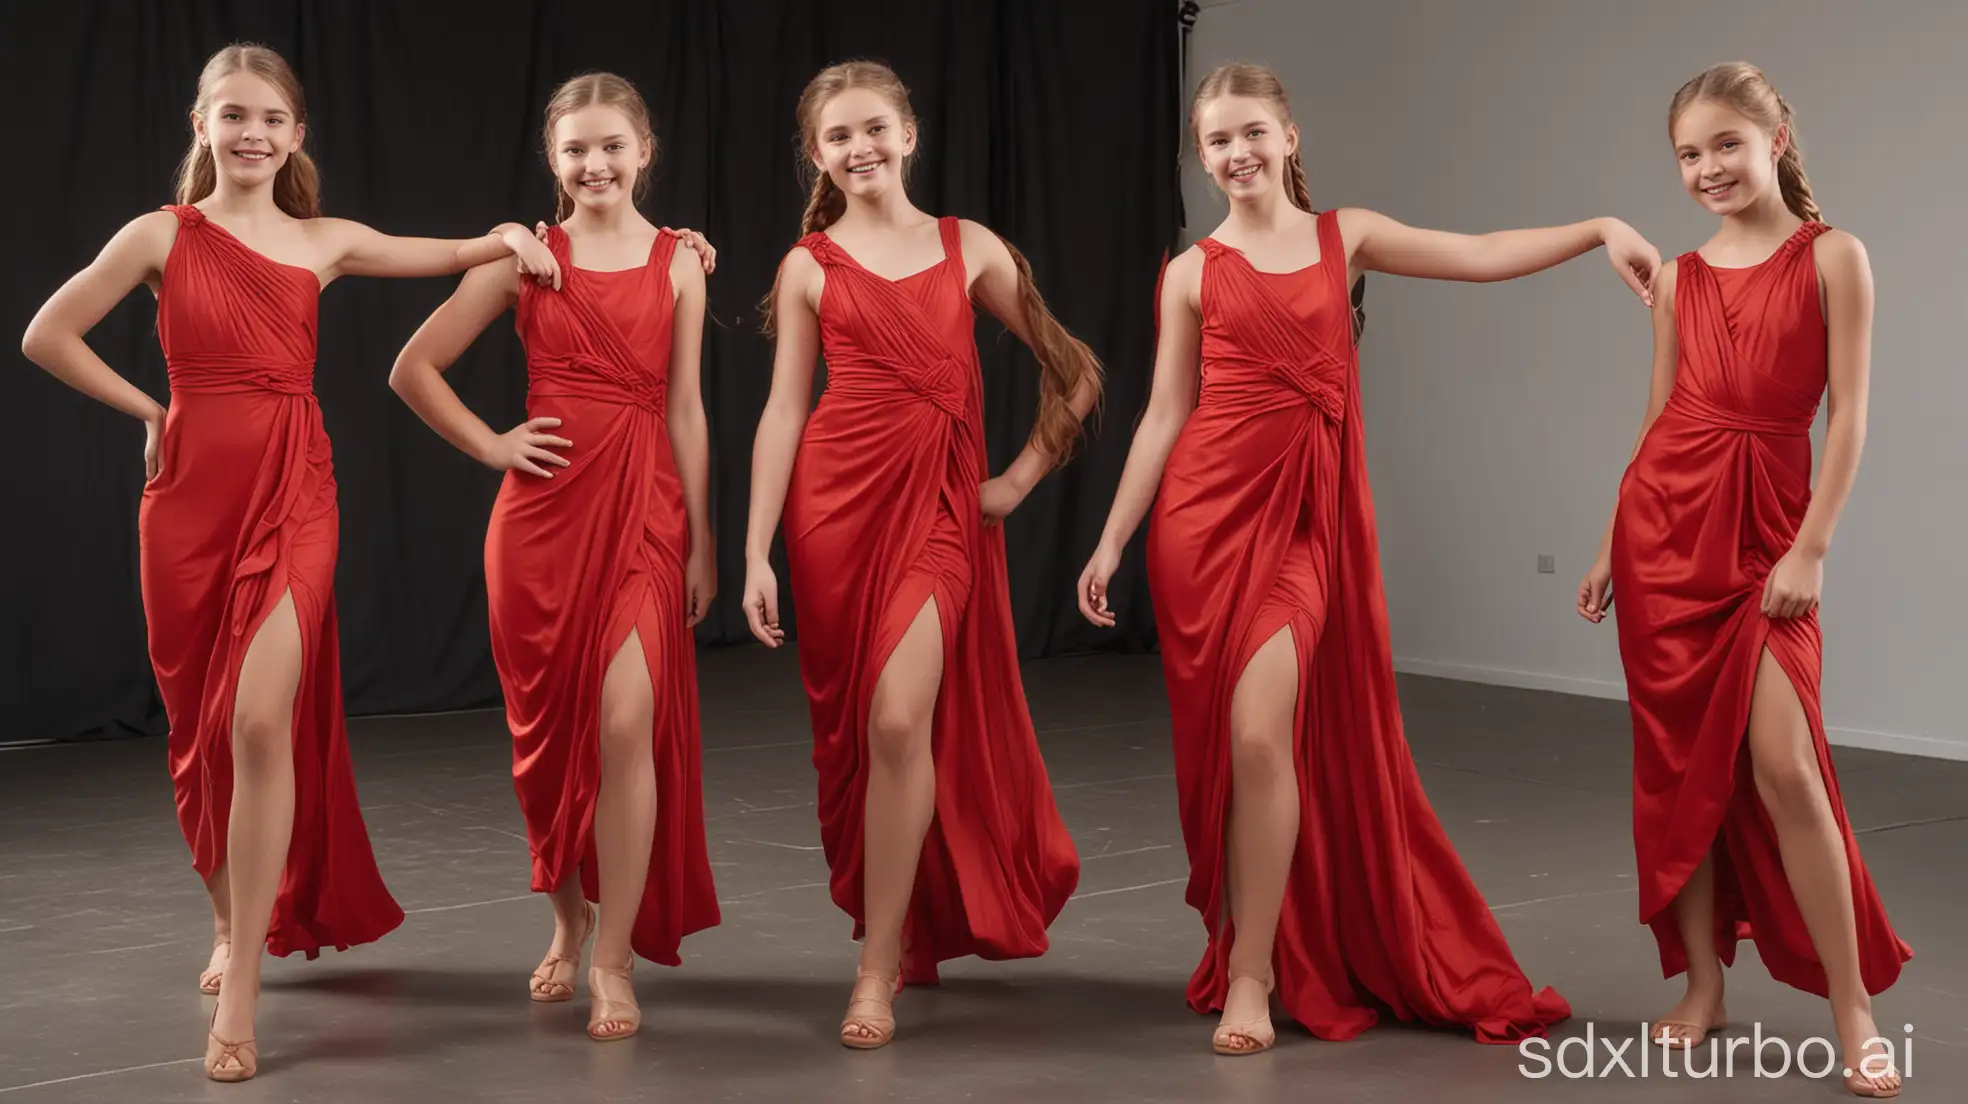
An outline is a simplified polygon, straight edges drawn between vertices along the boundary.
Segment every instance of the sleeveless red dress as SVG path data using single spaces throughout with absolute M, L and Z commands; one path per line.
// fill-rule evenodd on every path
M 1391 655 L 1372 498 L 1366 468 L 1345 249 L 1334 212 L 1317 218 L 1321 261 L 1294 273 L 1261 274 L 1235 249 L 1204 238 L 1200 394 L 1166 466 L 1151 522 L 1148 567 L 1170 703 L 1181 823 L 1192 870 L 1185 897 L 1202 916 L 1210 943 L 1188 986 L 1188 1003 L 1198 1012 L 1221 1011 L 1233 934 L 1225 886 L 1231 789 L 1229 710 L 1237 681 L 1260 645 L 1288 625 L 1300 668 L 1293 746 L 1302 815 L 1272 957 L 1278 995 L 1291 1017 L 1322 1039 L 1349 1039 L 1376 1023 L 1381 1008 L 1401 1019 L 1471 1029 L 1482 1042 L 1504 1043 L 1539 1035 L 1571 1011 L 1552 989 L 1533 991 L 1425 798 L 1404 737 Z
M 346 948 L 385 936 L 404 919 L 377 868 L 358 802 L 346 737 L 334 590 L 339 518 L 331 450 L 313 390 L 319 284 L 315 272 L 273 261 L 249 248 L 193 206 L 170 206 L 179 223 L 158 291 L 158 334 L 167 363 L 171 396 L 160 446 L 160 473 L 144 488 L 139 517 L 141 583 L 151 658 L 170 727 L 169 756 L 179 820 L 198 874 L 208 878 L 225 863 L 233 780 L 231 733 L 241 663 L 261 626 L 286 592 L 291 594 L 303 649 L 303 667 L 293 710 L 294 817 L 289 851 L 268 930 L 267 950 L 276 955 Z
M 1616 619 L 1634 729 L 1634 832 L 1641 920 L 1654 930 L 1665 977 L 1685 971 L 1688 958 L 1669 906 L 1705 855 L 1714 854 L 1717 946 L 1724 961 L 1732 964 L 1739 939 L 1751 938 L 1774 979 L 1823 997 L 1828 984 L 1786 879 L 1774 832 L 1757 794 L 1746 737 L 1756 673 L 1766 647 L 1783 668 L 1804 709 L 1849 866 L 1863 983 L 1874 994 L 1892 985 L 1912 951 L 1894 935 L 1849 827 L 1825 735 L 1820 698 L 1822 639 L 1818 615 L 1772 620 L 1761 613 L 1761 595 L 1770 571 L 1793 544 L 1811 497 L 1812 455 L 1809 431 L 1828 381 L 1827 336 L 1812 242 L 1830 227 L 1810 221 L 1762 264 L 1740 269 L 1715 269 L 1693 251 L 1679 257 L 1674 307 L 1679 354 L 1673 390 L 1623 478 L 1611 549 Z
M 515 470 L 506 473 L 487 531 L 485 558 L 491 641 L 514 742 L 514 778 L 532 857 L 532 890 L 548 893 L 577 876 L 588 900 L 599 900 L 593 823 L 601 776 L 600 711 L 605 669 L 634 631 L 645 656 L 655 707 L 652 744 L 658 812 L 648 878 L 630 940 L 636 954 L 664 965 L 678 965 L 681 938 L 720 922 L 704 831 L 697 679 L 685 581 L 689 537 L 683 495 L 665 420 L 674 306 L 669 267 L 677 238 L 660 233 L 643 268 L 601 273 L 572 267 L 568 236 L 556 225 L 546 239 L 564 275 L 559 292 L 523 280 L 515 326 L 528 356 L 528 417 L 559 417 L 556 434 L 575 442 L 551 480 Z
M 801 240 L 826 274 L 819 315 L 827 387 L 805 427 L 788 490 L 785 530 L 801 666 L 814 730 L 820 821 L 833 901 L 855 920 L 854 938 L 864 935 L 862 874 L 867 722 L 876 681 L 903 634 L 933 595 L 937 606 L 946 662 L 932 727 L 937 799 L 905 925 L 903 977 L 921 983 L 935 980 L 937 962 L 966 955 L 1003 959 L 1038 956 L 1049 946 L 1046 931 L 1078 883 L 1078 856 L 1057 812 L 1024 695 L 1014 641 L 1002 528 L 983 526 L 979 495 L 987 464 L 982 421 L 982 383 L 958 219 L 939 220 L 945 259 L 928 269 L 895 282 L 869 272 L 822 232 Z

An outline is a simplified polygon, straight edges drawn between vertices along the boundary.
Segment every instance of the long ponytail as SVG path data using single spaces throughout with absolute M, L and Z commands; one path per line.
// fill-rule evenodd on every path
M 839 220 L 846 211 L 846 196 L 829 174 L 823 171 L 817 171 L 810 192 L 809 201 L 802 217 L 801 232 L 803 236 L 821 231 Z
M 1307 179 L 1299 154 L 1295 151 L 1286 161 L 1286 169 L 1288 193 L 1293 205 L 1309 213 L 1315 213 L 1311 201 Z
M 1031 437 L 1032 443 L 1055 467 L 1069 459 L 1082 430 L 1082 418 L 1071 409 L 1072 397 L 1083 387 L 1091 386 L 1095 397 L 1094 409 L 1098 411 L 1104 383 L 1102 363 L 1085 343 L 1071 334 L 1054 316 L 1037 287 L 1028 259 L 1008 241 L 1004 242 L 1018 273 L 1019 297 L 1035 357 L 1041 368 L 1040 402 Z
M 1780 191 L 1787 207 L 1800 218 L 1808 222 L 1823 222 L 1822 213 L 1815 200 L 1811 186 L 1805 171 L 1792 109 L 1779 93 L 1776 98 L 1788 139 L 1786 146 L 1777 163 L 1777 174 Z

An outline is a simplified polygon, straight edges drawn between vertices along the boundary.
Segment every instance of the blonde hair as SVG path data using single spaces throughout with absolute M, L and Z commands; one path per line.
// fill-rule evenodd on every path
M 1715 65 L 1684 84 L 1673 96 L 1668 117 L 1670 136 L 1681 114 L 1695 102 L 1708 101 L 1723 105 L 1750 119 L 1774 139 L 1780 127 L 1786 130 L 1788 140 L 1776 166 L 1780 194 L 1788 210 L 1808 223 L 1824 221 L 1804 170 L 1794 113 L 1763 72 L 1749 62 L 1735 61 Z
M 638 139 L 650 149 L 650 162 L 638 169 L 632 191 L 632 200 L 639 203 L 646 194 L 653 176 L 657 147 L 651 115 L 645 101 L 630 81 L 612 73 L 592 72 L 578 75 L 562 83 L 551 96 L 546 111 L 543 133 L 543 143 L 550 170 L 554 172 L 556 195 L 555 221 L 563 221 L 573 213 L 575 201 L 560 181 L 555 162 L 555 126 L 567 115 L 591 106 L 606 106 L 620 111 L 636 130 Z
M 217 85 L 226 78 L 242 71 L 269 82 L 286 102 L 296 127 L 306 126 L 306 107 L 301 85 L 291 67 L 277 52 L 257 44 L 236 42 L 211 55 L 201 72 L 192 113 L 202 118 L 212 109 L 211 99 Z M 295 218 L 314 218 L 320 214 L 320 180 L 318 170 L 306 152 L 294 148 L 278 171 L 273 186 L 273 199 L 278 209 Z M 210 196 L 216 188 L 216 159 L 208 144 L 195 135 L 179 167 L 176 202 L 188 206 Z

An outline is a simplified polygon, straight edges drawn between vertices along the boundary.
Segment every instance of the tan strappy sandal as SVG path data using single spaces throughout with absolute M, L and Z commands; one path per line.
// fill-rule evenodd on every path
M 640 1008 L 635 998 L 631 967 L 614 968 L 598 966 L 590 967 L 591 1014 L 587 1030 L 590 1037 L 597 1041 L 613 1041 L 627 1038 L 637 1033 L 641 1022 Z M 603 995 L 601 982 L 605 979 L 619 980 L 627 994 L 626 1000 Z M 604 1025 L 615 1025 L 613 1030 L 603 1031 Z
M 1647 1029 L 1648 1041 L 1664 1047 L 1691 1050 L 1702 1045 L 1710 1034 L 1727 1026 L 1726 1008 L 1718 1007 L 1716 1016 L 1711 1022 L 1705 1023 L 1692 1021 L 1660 1019 L 1649 1023 Z
M 257 1071 L 257 1047 L 254 1039 L 237 1042 L 228 1042 L 218 1037 L 213 1029 L 208 1028 L 208 1039 L 204 1061 L 206 1075 L 213 1081 L 231 1083 L 242 1082 L 254 1077 Z M 217 1010 L 215 1006 L 211 1023 L 215 1027 Z
M 550 952 L 532 974 L 530 984 L 530 997 L 534 1002 L 549 1003 L 565 1002 L 572 999 L 583 948 L 595 927 L 595 911 L 592 905 L 584 903 L 583 910 L 584 928 L 571 954 L 561 954 Z M 560 980 L 560 969 L 563 965 L 569 967 L 566 981 Z
M 1212 1048 L 1216 1053 L 1228 1056 L 1245 1056 L 1260 1053 L 1271 1048 L 1275 1042 L 1275 1031 L 1269 1016 L 1268 1000 L 1274 985 L 1274 979 L 1247 975 L 1232 974 L 1228 983 L 1233 986 L 1240 979 L 1264 984 L 1266 999 L 1266 1012 L 1262 1018 L 1233 1023 L 1220 1023 L 1213 1035 Z
M 1867 1098 L 1890 1098 L 1899 1096 L 1904 1083 L 1896 1064 L 1890 1061 L 1891 1052 L 1888 1048 L 1889 1064 L 1884 1071 L 1874 1074 L 1863 1072 L 1864 1061 L 1847 1076 L 1843 1078 L 1845 1088 L 1851 1095 Z M 1871 1057 L 1875 1052 L 1868 1046 L 1866 1056 Z
M 207 968 L 199 975 L 198 988 L 201 993 L 214 996 L 220 994 L 225 968 L 225 962 L 215 966 L 208 963 Z M 224 947 L 227 953 L 226 958 L 229 963 L 230 939 L 215 941 L 213 949 L 215 959 L 219 948 Z
M 840 1027 L 840 1041 L 846 1047 L 865 1050 L 877 1049 L 888 1044 L 894 1036 L 895 1024 L 892 1009 L 893 996 L 900 990 L 900 974 L 892 976 L 868 970 L 859 970 L 845 1017 Z M 863 995 L 863 984 L 871 980 L 880 986 L 878 996 Z M 857 1014 L 857 1008 L 864 1006 L 873 1011 Z
M 1846 1088 L 1851 1095 L 1867 1098 L 1892 1098 L 1900 1095 L 1902 1082 L 1896 1066 L 1890 1066 L 1882 1074 L 1870 1075 L 1857 1071 L 1843 1080 Z M 1890 1087 L 1880 1084 L 1881 1080 L 1887 1082 Z

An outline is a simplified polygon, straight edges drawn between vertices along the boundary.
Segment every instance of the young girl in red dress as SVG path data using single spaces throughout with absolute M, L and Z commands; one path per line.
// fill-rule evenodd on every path
M 1114 624 L 1107 588 L 1128 539 L 1153 505 L 1147 564 L 1171 706 L 1181 821 L 1192 869 L 1186 900 L 1201 913 L 1210 942 L 1187 990 L 1194 1010 L 1222 1012 L 1212 1045 L 1220 1054 L 1251 1055 L 1274 1044 L 1268 994 L 1316 1036 L 1345 1040 L 1373 1025 L 1381 1008 L 1401 1019 L 1471 1028 L 1482 1042 L 1516 1042 L 1570 1015 L 1567 1003 L 1552 990 L 1533 991 L 1427 802 L 1401 728 L 1365 457 L 1351 286 L 1367 270 L 1424 278 L 1490 282 L 1537 272 L 1604 244 L 1617 273 L 1643 298 L 1659 257 L 1632 229 L 1615 220 L 1469 236 L 1411 228 L 1367 209 L 1313 212 L 1299 158 L 1299 136 L 1280 82 L 1265 68 L 1239 63 L 1214 70 L 1197 89 L 1190 122 L 1201 158 L 1232 210 L 1211 236 L 1169 263 L 1161 286 L 1159 347 L 1152 389 L 1101 542 L 1080 580 L 1080 609 L 1096 625 Z
M 76 389 L 144 422 L 146 482 L 140 513 L 141 578 L 151 658 L 170 724 L 169 758 L 182 830 L 213 902 L 215 947 L 199 989 L 218 996 L 204 1061 L 213 1080 L 245 1081 L 259 1065 L 253 1028 L 263 947 L 277 955 L 345 948 L 384 936 L 404 917 L 377 871 L 358 803 L 346 742 L 333 585 L 338 542 L 338 514 L 330 444 L 313 391 L 318 294 L 339 276 L 434 276 L 497 260 L 535 280 L 558 282 L 556 259 L 524 227 L 506 223 L 478 239 L 442 240 L 391 237 L 355 222 L 319 216 L 317 171 L 305 153 L 306 109 L 300 85 L 282 57 L 264 47 L 234 44 L 212 56 L 201 74 L 175 206 L 135 219 L 40 309 L 22 342 L 28 357 Z M 117 374 L 85 344 L 86 332 L 139 283 L 152 289 L 171 386 L 168 410 Z
M 521 280 L 510 264 L 487 264 L 472 270 L 401 352 L 390 383 L 429 425 L 467 454 L 506 474 L 486 535 L 485 560 L 492 643 L 514 741 L 514 776 L 532 855 L 532 889 L 551 895 L 556 925 L 550 951 L 529 982 L 533 1001 L 571 1000 L 585 941 L 594 936 L 589 1035 L 600 1042 L 633 1036 L 641 1021 L 631 976 L 634 955 L 677 966 L 680 939 L 720 921 L 704 834 L 698 699 L 692 629 L 706 614 L 716 586 L 708 501 L 708 428 L 698 380 L 709 254 L 678 249 L 679 235 L 652 225 L 635 207 L 650 182 L 656 143 L 647 106 L 630 83 L 610 73 L 577 76 L 557 89 L 547 109 L 544 141 L 558 192 L 556 225 L 542 233 L 563 275 L 559 291 Z M 527 354 L 528 420 L 500 435 L 465 407 L 442 374 L 509 307 Z
M 1820 693 L 1822 642 L 1818 614 L 1824 558 L 1856 473 L 1865 433 L 1873 295 L 1869 262 L 1859 239 L 1825 224 L 1805 176 L 1790 108 L 1758 69 L 1737 61 L 1716 66 L 1683 85 L 1670 104 L 1669 130 L 1685 189 L 1722 222 L 1710 241 L 1664 266 L 1655 291 L 1652 385 L 1642 428 L 1596 563 L 1581 584 L 1577 609 L 1597 623 L 1619 596 L 1618 635 L 1634 725 L 1634 821 L 1641 918 L 1655 933 L 1665 977 L 1687 972 L 1684 999 L 1648 1030 L 1658 1044 L 1693 1048 L 1724 1023 L 1723 968 L 1747 936 L 1775 979 L 1830 1000 L 1849 1092 L 1862 1096 L 1897 1096 L 1901 1080 L 1872 1016 L 1870 996 L 1892 985 L 1912 951 L 1896 937 L 1863 862 L 1842 802 L 1824 730 Z M 1825 455 L 1814 493 L 1809 429 L 1827 392 L 1829 401 Z
M 981 224 L 919 212 L 906 195 L 903 176 L 917 145 L 916 119 L 902 82 L 881 64 L 854 62 L 826 69 L 809 83 L 798 106 L 802 150 L 817 172 L 800 242 L 783 262 L 770 304 L 777 340 L 773 385 L 755 442 L 744 605 L 753 632 L 770 647 L 781 643 L 777 580 L 767 558 L 782 509 L 819 778 L 819 813 L 834 902 L 852 917 L 864 947 L 840 1041 L 853 1049 L 884 1046 L 895 1030 L 890 1000 L 903 981 L 934 982 L 940 960 L 974 954 L 991 960 L 1035 956 L 1047 949 L 1046 930 L 1078 882 L 1078 857 L 1055 807 L 1023 692 L 1013 638 L 1001 521 L 1067 453 L 1100 393 L 1099 362 L 1044 307 L 1023 257 Z M 1042 371 L 1041 406 L 1030 443 L 999 477 L 987 478 L 973 299 L 1034 350 Z M 815 356 L 826 359 L 827 389 L 809 416 Z

